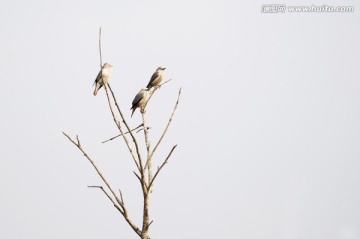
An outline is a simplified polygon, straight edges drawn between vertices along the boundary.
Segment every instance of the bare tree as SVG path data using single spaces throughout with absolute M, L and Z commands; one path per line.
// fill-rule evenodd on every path
M 119 194 L 117 194 L 104 175 L 99 169 L 95 162 L 84 149 L 78 136 L 74 139 L 67 134 L 63 132 L 70 142 L 76 146 L 81 151 L 85 157 L 92 165 L 106 186 L 88 186 L 92 188 L 97 188 L 101 190 L 138 236 L 142 239 L 149 239 L 149 227 L 151 223 L 149 215 L 149 201 L 154 183 L 163 167 L 166 165 L 177 145 L 174 145 L 169 152 L 167 156 L 153 174 L 152 167 L 152 159 L 155 153 L 167 132 L 179 103 L 181 93 L 181 89 L 180 87 L 175 105 L 163 132 L 154 147 L 151 148 L 149 137 L 149 129 L 146 119 L 146 111 L 145 109 L 150 100 L 152 95 L 164 84 L 168 82 L 169 80 L 156 87 L 150 89 L 150 96 L 145 106 L 141 111 L 142 117 L 142 124 L 133 129 L 130 128 L 121 110 L 120 106 L 112 89 L 109 83 L 104 84 L 108 105 L 114 122 L 118 129 L 120 134 L 110 139 L 103 142 L 104 143 L 112 140 L 117 137 L 122 137 L 137 169 L 133 172 L 140 184 L 142 192 L 143 201 L 143 205 L 142 225 L 137 227 L 130 217 L 126 206 L 123 197 L 121 190 L 119 190 Z M 142 157 L 139 146 L 138 140 L 135 136 L 134 131 L 136 130 L 144 132 L 145 145 L 146 149 L 146 157 Z M 101 29 L 100 27 L 99 36 L 100 68 L 101 73 L 102 62 L 101 47 Z M 121 121 L 117 120 L 117 115 L 120 115 Z

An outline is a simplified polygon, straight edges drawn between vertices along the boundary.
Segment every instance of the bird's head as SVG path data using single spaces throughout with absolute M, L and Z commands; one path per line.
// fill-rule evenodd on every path
M 157 71 L 164 71 L 166 68 L 160 66 L 160 67 L 157 68 Z
M 114 66 L 109 63 L 105 63 L 103 67 L 106 68 L 112 68 Z

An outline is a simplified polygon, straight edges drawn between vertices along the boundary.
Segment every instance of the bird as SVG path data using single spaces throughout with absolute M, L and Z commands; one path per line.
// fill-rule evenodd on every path
M 137 94 L 132 102 L 132 106 L 130 110 L 132 110 L 132 112 L 131 117 L 132 117 L 136 109 L 136 108 L 140 108 L 141 112 L 143 112 L 150 95 L 149 90 L 150 89 L 141 89 Z
M 93 94 L 95 96 L 97 95 L 97 91 L 105 84 L 107 84 L 111 75 L 112 71 L 112 65 L 108 63 L 105 63 L 102 67 L 102 68 L 99 72 L 94 82 L 95 88 Z
M 153 74 L 147 86 L 148 89 L 152 89 L 151 88 L 156 86 L 159 85 L 163 78 L 162 73 L 163 75 L 163 71 L 167 68 L 159 67 L 158 67 L 156 71 Z

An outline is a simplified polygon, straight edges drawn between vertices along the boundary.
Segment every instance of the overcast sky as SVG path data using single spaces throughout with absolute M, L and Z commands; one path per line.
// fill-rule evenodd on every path
M 188 0 L 174 1 L 67 1 L 0 1 L 0 102 L 1 106 L 0 143 L 0 239 L 138 238 L 101 192 L 86 186 L 103 184 L 95 171 L 82 155 L 60 132 L 64 131 L 72 136 L 79 135 L 82 144 L 114 186 L 122 190 L 132 218 L 139 225 L 141 217 L 141 191 L 133 173 L 134 165 L 123 141 L 119 139 L 105 144 L 100 143 L 118 133 L 112 120 L 102 88 L 94 98 L 92 84 L 99 70 L 98 31 L 102 26 L 103 61 L 115 65 L 110 82 L 125 115 L 132 127 L 140 125 L 141 117 L 138 111 L 130 118 L 131 102 L 140 88 L 144 88 L 158 65 L 166 68 L 164 79 L 173 79 L 156 93 L 147 109 L 152 143 L 156 142 L 170 114 L 181 86 L 182 92 L 180 103 L 171 127 L 153 162 L 154 167 L 160 164 L 174 144 L 178 145 L 171 159 L 157 179 L 151 199 L 150 210 L 151 223 L 150 234 L 152 239 L 246 238 L 253 239 L 360 239 L 360 233 L 360 32 L 360 4 L 356 1 L 342 1 L 341 6 L 355 6 L 355 12 L 348 13 L 261 13 L 262 5 L 277 1 L 192 1 Z M 287 1 L 287 5 L 312 5 L 314 1 Z M 317 1 L 317 5 L 337 6 L 341 1 Z

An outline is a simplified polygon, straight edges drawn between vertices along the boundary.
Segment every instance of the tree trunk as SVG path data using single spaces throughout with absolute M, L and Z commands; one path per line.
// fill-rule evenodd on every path
M 149 199 L 149 192 L 148 192 L 144 194 L 144 201 L 143 218 L 143 225 L 142 230 L 141 239 L 149 239 L 148 231 L 149 227 L 149 209 L 148 205 Z

